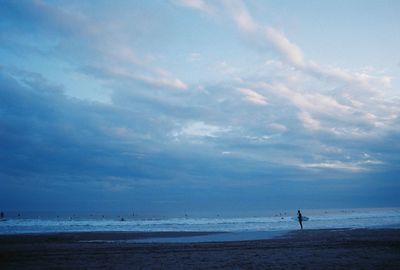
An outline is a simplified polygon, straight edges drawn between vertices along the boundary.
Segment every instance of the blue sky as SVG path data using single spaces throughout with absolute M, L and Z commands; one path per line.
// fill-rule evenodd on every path
M 262 213 L 266 209 L 285 209 L 337 207 L 379 207 L 400 205 L 400 105 L 400 36 L 399 1 L 237 1 L 173 0 L 162 1 L 2 1 L 0 8 L 0 208 L 15 210 L 136 210 L 143 213 L 169 214 L 192 213 Z

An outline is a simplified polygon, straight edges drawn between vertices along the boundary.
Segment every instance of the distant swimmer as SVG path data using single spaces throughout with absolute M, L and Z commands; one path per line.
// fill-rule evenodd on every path
M 297 215 L 297 216 L 299 224 L 300 224 L 301 229 L 303 229 L 303 223 L 302 225 L 303 219 L 302 215 L 299 209 Z

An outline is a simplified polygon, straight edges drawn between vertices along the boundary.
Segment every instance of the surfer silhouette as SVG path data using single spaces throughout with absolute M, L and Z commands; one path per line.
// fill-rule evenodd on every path
M 303 229 L 303 223 L 302 225 L 303 218 L 301 213 L 299 209 L 297 214 L 298 218 L 298 221 L 300 225 L 301 229 Z
M 4 217 L 4 213 L 2 211 L 0 214 L 0 218 L 3 219 Z

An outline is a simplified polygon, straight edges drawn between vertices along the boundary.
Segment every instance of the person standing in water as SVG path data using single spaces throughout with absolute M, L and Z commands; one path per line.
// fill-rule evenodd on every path
M 301 229 L 303 229 L 303 223 L 302 225 L 303 218 L 301 213 L 299 209 L 297 215 L 298 215 L 298 219 Z

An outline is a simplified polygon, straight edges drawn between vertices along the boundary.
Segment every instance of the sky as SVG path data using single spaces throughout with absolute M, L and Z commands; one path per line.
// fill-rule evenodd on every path
M 203 214 L 230 213 L 240 215 L 260 214 L 276 209 L 366 207 L 400 207 L 400 32 L 399 1 L 378 0 L 328 1 L 251 0 L 91 1 L 2 1 L 0 7 L 0 209 L 22 211 L 45 210 L 130 211 L 158 215 Z

